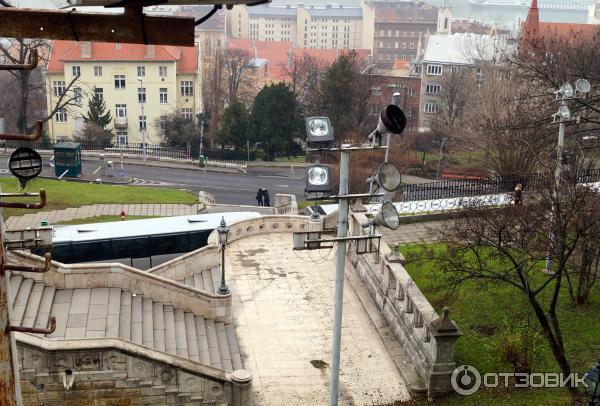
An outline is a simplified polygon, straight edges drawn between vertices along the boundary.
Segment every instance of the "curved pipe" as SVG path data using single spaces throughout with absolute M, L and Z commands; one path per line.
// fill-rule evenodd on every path
M 30 59 L 29 63 L 25 64 L 0 64 L 0 70 L 32 70 L 36 68 L 38 64 L 38 53 L 37 49 L 32 49 L 30 55 Z
M 51 334 L 55 332 L 56 326 L 56 317 L 52 316 L 50 320 L 50 328 L 34 328 L 18 326 L 10 326 L 6 326 L 7 332 L 18 332 L 38 334 Z
M 44 267 L 27 266 L 7 263 L 4 266 L 4 270 L 24 272 L 45 273 L 50 269 L 51 263 L 51 254 L 46 252 L 45 257 L 45 262 Z
M 16 208 L 35 209 L 39 209 L 43 208 L 46 204 L 46 193 L 45 189 L 40 189 L 39 193 L 40 201 L 39 203 L 28 203 L 6 202 L 0 202 L 0 207 L 5 208 Z
M 43 131 L 43 121 L 37 121 L 36 126 L 35 133 L 30 135 L 16 134 L 4 134 L 0 133 L 0 139 L 6 140 L 29 141 L 35 141 L 39 139 L 42 135 Z

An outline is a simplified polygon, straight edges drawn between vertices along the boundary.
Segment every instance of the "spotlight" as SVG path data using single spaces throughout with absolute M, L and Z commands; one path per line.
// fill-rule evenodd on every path
M 330 170 L 329 166 L 323 165 L 317 163 L 306 167 L 306 182 L 305 193 L 331 193 L 331 181 Z
M 388 202 L 384 202 L 381 207 L 375 219 L 374 223 L 385 227 L 390 229 L 395 230 L 399 227 L 400 222 L 399 215 L 396 209 L 392 203 Z
M 397 190 L 400 185 L 401 181 L 401 175 L 399 171 L 392 163 L 388 162 L 384 162 L 379 168 L 377 174 L 377 181 L 380 186 L 387 191 L 390 192 Z
M 334 131 L 330 121 L 328 117 L 307 117 L 306 120 L 307 142 L 308 145 L 319 145 L 321 146 L 333 143 L 334 139 Z
M 578 79 L 575 83 L 575 87 L 576 93 L 581 94 L 583 95 L 588 93 L 591 89 L 591 86 L 588 80 L 584 79 Z
M 406 126 L 406 117 L 400 108 L 396 105 L 390 104 L 386 108 L 382 109 L 377 127 L 368 137 L 374 146 L 381 146 L 381 141 L 382 135 L 391 133 L 400 135 Z

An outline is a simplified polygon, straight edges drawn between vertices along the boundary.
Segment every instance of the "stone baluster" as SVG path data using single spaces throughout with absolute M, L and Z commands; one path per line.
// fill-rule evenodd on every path
M 435 347 L 434 361 L 430 371 L 428 389 L 430 398 L 436 398 L 452 390 L 450 379 L 453 371 L 456 367 L 454 357 L 454 345 L 456 341 L 463 334 L 455 323 L 449 317 L 449 312 L 448 308 L 444 308 L 442 316 L 431 323 L 431 335 L 434 339 L 434 349 Z

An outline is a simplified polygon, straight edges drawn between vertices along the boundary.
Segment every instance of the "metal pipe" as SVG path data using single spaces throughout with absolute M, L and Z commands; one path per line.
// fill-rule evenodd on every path
M 0 208 L 16 208 L 35 209 L 39 209 L 43 208 L 46 204 L 46 194 L 45 189 L 40 189 L 39 193 L 40 201 L 39 203 L 27 203 L 7 202 L 3 202 L 5 201 L 0 202 Z
M 339 241 L 337 244 L 336 259 L 336 276 L 335 287 L 333 343 L 331 370 L 330 405 L 335 406 L 338 404 L 338 396 L 340 357 L 343 299 L 344 277 L 346 249 L 346 241 Z M 340 174 L 339 195 L 342 196 L 348 194 L 349 177 L 350 153 L 342 150 L 340 161 Z M 337 238 L 343 238 L 347 236 L 349 207 L 347 199 L 340 199 L 338 207 L 338 213 Z

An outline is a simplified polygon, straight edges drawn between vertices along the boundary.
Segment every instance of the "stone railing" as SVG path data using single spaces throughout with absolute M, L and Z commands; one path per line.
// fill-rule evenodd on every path
M 100 402 L 117 397 L 125 404 L 140 401 L 145 404 L 170 404 L 172 399 L 195 404 L 228 405 L 251 406 L 251 373 L 246 370 L 237 370 L 230 373 L 145 347 L 123 340 L 111 338 L 58 340 L 48 339 L 42 336 L 23 333 L 15 333 L 19 351 L 18 359 L 24 404 L 45 404 L 47 400 L 69 399 L 74 404 L 88 404 L 93 399 Z
M 210 206 L 214 205 L 216 201 L 214 195 L 204 191 L 199 191 L 198 195 L 198 199 L 200 203 L 204 204 L 206 206 Z
M 140 270 L 118 263 L 68 264 L 52 261 L 51 269 L 44 273 L 26 273 L 27 277 L 58 289 L 85 288 L 119 288 L 161 302 L 170 303 L 177 308 L 220 321 L 225 322 L 231 322 L 231 295 L 219 295 L 202 291 L 159 275 Z M 42 266 L 44 261 L 41 257 L 29 253 L 18 251 L 12 251 L 11 256 L 15 262 L 29 265 Z
M 298 207 L 295 195 L 289 194 L 275 194 L 275 215 L 294 215 L 298 214 Z
M 148 273 L 172 280 L 181 281 L 197 272 L 204 271 L 220 265 L 220 258 L 217 247 L 213 245 L 208 245 L 166 262 L 147 270 Z
M 428 396 L 432 398 L 437 397 L 451 390 L 450 378 L 455 367 L 454 354 L 454 343 L 462 334 L 454 322 L 450 319 L 446 308 L 440 317 L 396 257 L 385 244 L 381 244 L 380 253 L 357 255 L 354 244 L 350 244 L 348 251 L 349 260 L 355 268 L 396 337 L 403 346 L 417 373 L 427 387 Z M 366 215 L 354 212 L 349 220 L 352 235 L 359 235 L 364 232 L 361 225 L 367 222 Z

